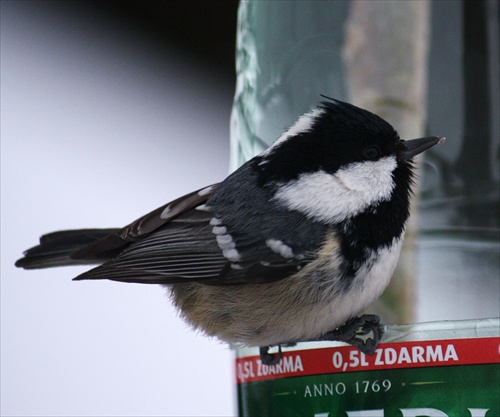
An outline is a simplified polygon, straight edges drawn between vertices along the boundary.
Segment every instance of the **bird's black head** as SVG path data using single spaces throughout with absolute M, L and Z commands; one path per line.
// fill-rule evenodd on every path
M 309 216 L 329 221 L 333 219 L 337 220 L 357 214 L 384 201 L 390 200 L 397 185 L 400 193 L 406 200 L 411 186 L 411 157 L 419 153 L 438 142 L 440 138 L 426 138 L 408 142 L 401 140 L 392 126 L 377 115 L 347 103 L 331 99 L 322 102 L 316 109 L 304 115 L 269 148 L 257 157 L 253 162 L 261 186 L 271 188 L 278 199 L 285 203 L 291 209 L 302 211 Z M 331 205 L 333 199 L 336 203 Z
M 337 100 L 324 101 L 313 111 L 302 116 L 296 124 L 281 136 L 269 150 L 264 153 L 264 160 L 262 172 L 267 181 L 289 181 L 297 178 L 301 174 L 315 172 L 321 170 L 329 173 L 333 173 L 349 164 L 377 160 L 385 156 L 395 155 L 399 136 L 392 126 L 384 120 L 371 112 Z

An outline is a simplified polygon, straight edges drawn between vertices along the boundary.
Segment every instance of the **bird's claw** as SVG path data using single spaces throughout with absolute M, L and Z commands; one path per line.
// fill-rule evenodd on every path
M 379 316 L 375 315 L 365 315 L 348 320 L 343 326 L 326 333 L 321 336 L 320 340 L 337 341 L 341 341 L 349 344 L 355 347 L 365 354 L 369 355 L 373 355 L 383 334 L 383 329 L 381 325 Z M 365 337 L 371 333 L 371 337 Z
M 347 343 L 357 348 L 363 353 L 367 355 L 373 355 L 383 334 L 383 329 L 380 323 L 380 319 L 378 315 L 370 314 L 352 318 L 343 325 L 334 330 L 325 333 L 317 339 L 311 340 L 300 340 L 303 341 L 339 341 Z M 282 357 L 282 344 L 278 344 L 278 353 L 269 353 L 270 346 L 265 346 L 259 348 L 261 361 L 264 365 L 275 365 L 279 363 Z
M 282 357 L 282 350 L 281 345 L 278 345 L 278 350 L 277 354 L 269 353 L 270 346 L 264 346 L 259 348 L 261 361 L 264 365 L 268 365 L 269 366 L 278 364 Z

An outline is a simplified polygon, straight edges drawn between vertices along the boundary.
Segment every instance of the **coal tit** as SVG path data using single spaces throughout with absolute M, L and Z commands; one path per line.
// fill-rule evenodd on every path
M 356 346 L 366 353 L 373 353 L 381 333 L 377 315 L 355 316 L 370 305 L 386 288 L 397 263 L 408 219 L 413 170 L 411 158 L 443 140 L 438 136 L 402 141 L 391 125 L 376 115 L 347 103 L 326 98 L 317 108 L 304 115 L 269 148 L 243 165 L 223 181 L 183 196 L 149 213 L 121 229 L 91 229 L 60 231 L 41 236 L 39 245 L 26 251 L 16 265 L 26 269 L 83 264 L 101 264 L 78 276 L 74 280 L 97 279 L 166 285 L 185 320 L 195 328 L 230 343 L 261 347 L 261 358 L 267 364 L 275 363 L 281 356 L 268 353 L 269 346 L 316 340 L 341 340 Z

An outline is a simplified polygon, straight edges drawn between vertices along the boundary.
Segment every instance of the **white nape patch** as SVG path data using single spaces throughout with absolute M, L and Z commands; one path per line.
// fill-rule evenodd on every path
M 373 204 L 390 199 L 393 190 L 395 185 L 392 176 L 393 172 L 397 165 L 395 157 L 384 157 L 377 161 L 368 161 L 353 163 L 339 170 L 335 174 L 330 174 L 323 171 L 301 175 L 298 179 L 282 186 L 278 190 L 274 198 L 286 205 L 288 209 L 296 210 L 311 218 L 329 222 L 338 222 L 358 214 Z
M 280 255 L 285 258 L 289 259 L 294 257 L 292 249 L 287 245 L 280 240 L 274 239 L 267 239 L 266 241 L 266 245 L 274 252 Z
M 200 190 L 197 194 L 200 196 L 203 196 L 208 194 L 212 191 L 213 187 L 214 186 L 209 186 L 205 188 Z
M 324 113 L 324 109 L 315 109 L 301 116 L 295 123 L 295 124 L 286 131 L 267 149 L 260 154 L 260 156 L 266 156 L 270 154 L 273 150 L 276 147 L 291 137 L 295 136 L 301 133 L 311 130 L 314 120 L 315 120 Z M 260 164 L 263 164 L 267 161 L 263 160 Z

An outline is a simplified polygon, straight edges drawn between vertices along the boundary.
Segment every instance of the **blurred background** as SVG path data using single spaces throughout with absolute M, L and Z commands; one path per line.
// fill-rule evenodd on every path
M 122 1 L 117 2 L 39 1 L 1 1 L 1 414 L 7 416 L 167 415 L 176 416 L 234 415 L 232 354 L 227 346 L 191 331 L 176 314 L 164 290 L 158 286 L 125 285 L 107 282 L 71 282 L 71 278 L 86 269 L 77 267 L 26 272 L 12 265 L 25 249 L 34 245 L 42 233 L 68 228 L 121 226 L 185 193 L 223 179 L 229 173 L 229 121 L 235 83 L 234 54 L 237 2 L 173 1 Z
M 400 265 L 384 298 L 373 306 L 387 324 L 500 316 L 500 242 L 499 3 L 495 0 L 441 2 L 331 1 L 244 2 L 237 12 L 237 2 L 207 1 L 119 1 L 103 2 L 1 1 L 1 191 L 2 195 L 1 312 L 1 415 L 234 415 L 233 369 L 230 348 L 192 332 L 177 316 L 161 287 L 105 282 L 70 282 L 82 267 L 25 272 L 12 266 L 23 250 L 35 244 L 40 234 L 60 229 L 121 226 L 176 197 L 224 178 L 229 170 L 230 152 L 233 168 L 268 145 L 299 116 L 317 103 L 320 93 L 352 102 L 384 116 L 406 139 L 429 134 L 447 136 L 447 144 L 433 148 L 419 162 L 419 188 Z

